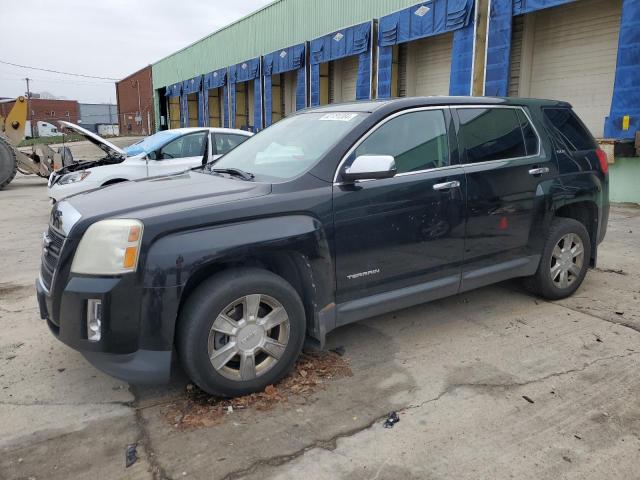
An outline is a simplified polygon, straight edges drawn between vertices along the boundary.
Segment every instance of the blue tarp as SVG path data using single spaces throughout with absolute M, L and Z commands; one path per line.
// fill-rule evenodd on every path
M 183 94 L 187 94 L 196 93 L 200 91 L 202 82 L 202 75 L 183 81 L 182 90 Z
M 529 13 L 547 8 L 561 5 L 565 4 L 570 3 L 577 0 L 513 0 L 513 15 L 518 15 L 522 14 Z
M 371 30 L 371 23 L 367 22 L 355 26 L 344 29 L 325 35 L 310 42 L 310 51 L 311 49 L 310 61 L 311 65 L 324 63 L 346 57 L 361 54 L 369 51 Z
M 189 120 L 188 111 L 188 106 L 187 95 L 183 94 L 180 98 L 180 123 L 181 127 L 188 127 Z
M 427 2 L 423 2 L 395 13 L 382 17 L 379 22 L 379 33 L 378 46 L 390 46 L 415 40 L 422 38 L 456 30 L 467 26 L 471 22 L 474 0 L 432 0 Z
M 303 43 L 273 52 L 264 56 L 263 59 L 263 75 L 265 76 L 283 73 L 288 71 L 297 70 L 303 67 L 305 62 L 305 44 Z
M 166 88 L 165 96 L 167 97 L 171 97 L 180 96 L 182 91 L 182 82 L 178 82 L 178 83 L 168 86 Z
M 472 16 L 474 0 L 433 0 L 424 2 L 380 18 L 379 23 L 378 44 L 379 48 L 378 67 L 378 98 L 387 98 L 391 97 L 392 71 L 392 47 L 397 44 L 402 43 L 461 29 L 467 27 L 473 32 Z M 465 72 L 470 59 L 465 57 L 459 64 L 465 66 Z M 462 52 L 467 56 L 473 53 L 465 48 Z
M 466 28 L 460 29 L 455 31 L 453 40 L 451 66 L 450 78 L 449 95 L 455 95 L 467 96 L 471 95 L 473 61 L 474 27 L 471 25 Z
M 272 124 L 272 75 L 279 74 L 290 71 L 296 71 L 296 111 L 306 107 L 306 74 L 305 63 L 306 51 L 305 44 L 303 43 L 274 52 L 264 56 L 263 61 L 265 116 L 265 128 Z
M 484 94 L 488 96 L 507 96 L 510 64 L 510 57 L 512 30 L 513 0 L 492 0 L 490 4 L 488 39 L 486 65 L 486 72 Z
M 260 58 L 255 58 L 229 67 L 230 105 L 230 125 L 232 128 L 241 127 L 235 125 L 236 111 L 236 84 L 253 80 L 254 84 L 254 124 L 251 129 L 256 132 L 263 128 L 262 115 L 262 83 L 260 73 Z
M 228 103 L 227 74 L 227 68 L 222 68 L 204 75 L 203 88 L 203 95 L 202 93 L 203 103 L 202 107 L 203 115 L 203 126 L 209 126 L 209 112 L 208 91 L 212 89 L 222 88 L 223 115 L 222 124 L 227 129 L 229 125 Z
M 369 99 L 371 96 L 371 22 L 366 22 L 325 35 L 310 42 L 311 102 L 312 107 L 319 105 L 320 91 L 320 64 L 351 56 L 358 55 L 359 59 L 358 75 L 356 89 L 356 100 Z
M 636 0 L 624 0 L 622 10 L 614 90 L 610 114 L 605 121 L 605 137 L 625 139 L 635 139 L 635 133 L 640 130 L 640 2 Z M 623 131 L 623 118 L 626 114 L 630 116 L 629 128 Z
M 255 58 L 229 67 L 229 83 L 239 83 L 255 79 L 259 77 L 260 69 L 260 58 Z
M 217 88 L 224 86 L 227 82 L 227 69 L 223 68 L 209 73 L 204 76 L 204 89 L 205 91 L 210 89 Z
M 195 93 L 198 93 L 198 108 L 197 117 L 199 126 L 204 126 L 203 109 L 203 97 L 201 93 L 203 75 L 198 76 L 182 82 L 181 111 L 182 122 L 181 123 L 183 127 L 189 127 L 188 95 Z

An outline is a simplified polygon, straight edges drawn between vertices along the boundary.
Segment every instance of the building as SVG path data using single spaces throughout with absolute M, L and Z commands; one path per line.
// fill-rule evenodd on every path
M 32 98 L 29 101 L 29 117 L 28 119 L 32 121 L 32 125 L 36 125 L 38 121 L 48 122 L 57 125 L 57 121 L 64 120 L 74 123 L 78 123 L 80 116 L 79 105 L 77 101 L 73 100 L 59 100 Z M 15 102 L 0 103 L 0 117 L 6 117 L 13 107 Z
M 111 104 L 93 104 L 79 103 L 80 121 L 81 126 L 97 134 L 99 126 L 104 125 L 118 125 L 118 113 L 117 105 Z
M 153 98 L 152 71 L 151 66 L 147 66 L 116 83 L 116 88 L 118 108 L 118 121 L 121 134 L 126 135 L 148 135 L 155 131 L 156 120 L 154 111 Z
M 466 95 L 529 96 L 569 100 L 596 138 L 605 139 L 611 162 L 612 200 L 640 201 L 640 193 L 634 186 L 640 178 L 640 159 L 628 155 L 640 126 L 640 3 L 636 0 L 434 0 L 419 2 L 412 0 L 369 0 L 365 1 L 319 0 L 278 0 L 151 65 L 154 103 L 158 128 L 201 125 L 238 127 L 255 131 L 270 125 L 289 113 L 305 107 L 361 99 L 427 95 Z

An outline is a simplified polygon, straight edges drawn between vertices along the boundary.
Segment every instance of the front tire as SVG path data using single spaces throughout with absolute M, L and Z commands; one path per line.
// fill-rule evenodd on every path
M 301 351 L 305 336 L 306 323 L 304 309 L 299 296 L 293 287 L 282 278 L 268 271 L 255 268 L 242 268 L 217 274 L 204 282 L 190 295 L 179 316 L 176 332 L 176 346 L 183 368 L 194 383 L 210 394 L 222 396 L 239 396 L 259 391 L 283 378 L 292 368 Z
M 580 287 L 587 273 L 591 256 L 591 243 L 589 235 L 584 225 L 575 219 L 557 217 L 553 220 L 548 233 L 537 272 L 525 280 L 525 286 L 534 293 L 546 299 L 555 300 L 565 298 L 571 295 Z

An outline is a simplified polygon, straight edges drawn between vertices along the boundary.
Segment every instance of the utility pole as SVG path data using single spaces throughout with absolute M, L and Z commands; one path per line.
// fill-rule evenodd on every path
M 35 139 L 37 134 L 37 130 L 33 123 L 31 103 L 31 99 L 30 84 L 31 78 L 25 78 L 27 91 L 27 101 L 28 115 L 31 131 L 31 136 Z
M 140 90 L 139 80 L 135 80 L 135 84 L 137 89 L 138 105 L 138 111 L 136 117 L 136 124 L 138 124 L 142 129 L 143 135 L 146 135 L 142 121 L 141 103 Z

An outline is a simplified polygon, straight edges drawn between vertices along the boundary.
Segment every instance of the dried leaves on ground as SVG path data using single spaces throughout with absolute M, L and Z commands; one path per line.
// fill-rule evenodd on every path
M 333 351 L 314 352 L 303 352 L 293 371 L 277 384 L 267 386 L 264 391 L 240 397 L 229 399 L 214 397 L 201 390 L 196 386 L 191 384 L 187 386 L 185 398 L 172 403 L 166 408 L 165 417 L 175 428 L 186 429 L 211 426 L 221 421 L 224 416 L 235 411 L 244 409 L 267 410 L 296 396 L 305 397 L 325 387 L 330 379 L 352 376 L 347 359 Z

